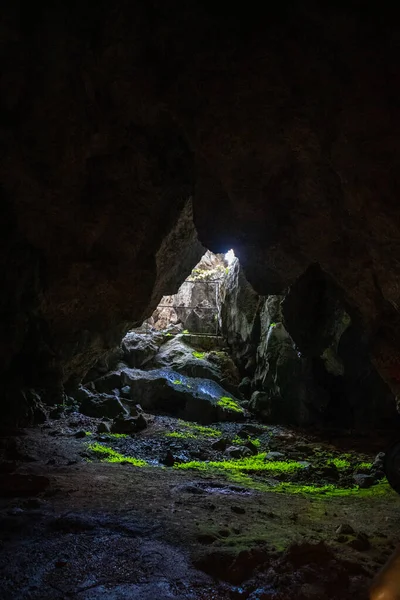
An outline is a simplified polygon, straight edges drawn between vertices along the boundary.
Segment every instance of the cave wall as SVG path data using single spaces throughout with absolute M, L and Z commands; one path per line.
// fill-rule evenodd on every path
M 332 8 L 312 2 L 294 2 L 254 9 L 189 1 L 96 3 L 30 2 L 18 0 L 3 7 L 0 50 L 3 67 L 0 82 L 2 159 L 0 168 L 1 210 L 0 262 L 2 275 L 0 357 L 2 385 L 46 387 L 60 393 L 60 382 L 79 376 L 133 323 L 149 316 L 161 295 L 176 291 L 164 273 L 172 267 L 181 281 L 179 253 L 163 260 L 162 242 L 175 227 L 188 198 L 193 194 L 195 224 L 202 244 L 216 253 L 234 247 L 248 279 L 260 295 L 279 293 L 316 261 L 342 291 L 365 329 L 368 348 L 381 374 L 395 391 L 400 381 L 399 316 L 400 273 L 398 179 L 400 171 L 397 60 L 400 41 L 399 26 L 383 3 L 377 12 L 353 2 Z
M 220 291 L 220 327 L 245 380 L 243 385 L 252 410 L 267 422 L 346 428 L 364 430 L 372 428 L 389 429 L 396 428 L 400 424 L 394 396 L 371 362 L 365 337 L 356 319 L 352 320 L 348 312 L 340 291 L 318 265 L 311 265 L 292 286 L 281 295 L 259 296 L 246 279 L 237 259 L 222 284 Z

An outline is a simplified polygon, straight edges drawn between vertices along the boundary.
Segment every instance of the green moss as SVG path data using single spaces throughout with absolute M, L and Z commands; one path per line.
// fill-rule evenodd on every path
M 348 460 L 341 458 L 335 458 L 328 460 L 328 464 L 333 464 L 338 469 L 345 469 L 350 467 L 350 463 Z
M 270 324 L 270 328 L 273 328 L 277 326 L 277 323 L 275 322 L 271 322 Z
M 232 439 L 232 444 L 237 445 L 242 445 L 248 440 L 243 440 L 245 439 L 238 437 L 240 436 L 237 436 Z
M 202 436 L 200 436 L 193 433 L 187 432 L 172 432 L 166 434 L 166 437 L 176 438 L 179 439 L 196 439 Z
M 332 497 L 337 496 L 351 496 L 356 495 L 360 497 L 372 497 L 385 495 L 393 492 L 386 481 L 382 481 L 368 489 L 360 489 L 357 485 L 350 488 L 339 488 L 332 484 L 328 484 L 323 486 L 305 485 L 290 483 L 282 483 L 270 490 L 272 491 L 281 493 L 300 494 L 308 494 Z
M 217 405 L 225 409 L 230 410 L 234 412 L 243 413 L 244 411 L 237 401 L 230 397 L 222 396 L 217 403 Z
M 185 427 L 197 432 L 200 435 L 204 437 L 218 437 L 222 435 L 222 432 L 216 428 L 203 426 L 196 423 L 190 423 L 180 420 L 178 422 L 179 426 Z
M 103 435 L 108 438 L 115 439 L 120 439 L 127 438 L 131 437 L 127 434 L 117 433 L 104 433 L 100 435 Z
M 182 331 L 182 334 L 186 334 L 185 335 L 189 334 L 189 330 L 186 329 Z
M 236 445 L 242 445 L 248 443 L 246 442 L 251 442 L 256 448 L 260 448 L 261 447 L 261 443 L 260 439 L 257 438 L 253 439 L 249 436 L 245 439 L 238 436 L 237 436 L 232 439 L 232 443 Z
M 187 463 L 182 463 L 175 465 L 175 468 L 182 469 L 190 469 L 202 471 L 210 470 L 225 471 L 237 471 L 245 473 L 249 473 L 266 471 L 273 473 L 291 473 L 299 469 L 303 468 L 303 465 L 296 461 L 274 461 L 270 462 L 265 460 L 266 453 L 262 453 L 255 456 L 238 459 L 234 459 L 223 461 L 211 461 L 207 462 L 201 461 L 191 461 Z
M 85 434 L 87 436 L 91 436 L 94 434 L 92 432 L 88 431 L 86 431 Z
M 372 468 L 372 463 L 370 462 L 362 462 L 357 465 L 358 470 L 359 469 L 363 469 L 368 470 Z
M 195 358 L 200 359 L 204 359 L 206 354 L 205 352 L 193 351 L 192 354 Z
M 92 452 L 99 456 L 99 457 L 102 462 L 117 463 L 129 463 L 135 466 L 140 467 L 146 466 L 147 464 L 144 460 L 138 459 L 120 454 L 113 449 L 96 442 L 89 444 L 87 448 Z
M 183 384 L 182 380 L 177 379 L 172 382 L 172 383 L 176 385 L 181 385 Z

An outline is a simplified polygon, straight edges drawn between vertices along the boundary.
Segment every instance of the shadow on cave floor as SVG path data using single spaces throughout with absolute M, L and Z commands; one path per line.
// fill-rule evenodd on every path
M 28 429 L 2 439 L 2 458 L 0 525 L 2 535 L 0 559 L 0 595 L 3 600 L 49 600 L 69 598 L 92 600 L 246 599 L 251 600 L 365 598 L 369 582 L 396 545 L 400 531 L 397 495 L 380 479 L 374 450 L 383 446 L 379 437 L 326 442 L 301 430 L 262 425 L 254 421 L 213 423 L 205 426 L 172 417 L 146 414 L 147 428 L 133 435 L 97 433 L 101 420 L 71 412 L 34 429 Z

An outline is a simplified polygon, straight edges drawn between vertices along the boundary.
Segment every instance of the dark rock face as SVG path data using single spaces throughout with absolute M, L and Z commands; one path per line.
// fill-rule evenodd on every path
M 246 280 L 238 262 L 236 262 L 221 288 L 221 327 L 243 372 L 247 397 L 251 396 L 249 409 L 267 422 L 330 425 L 342 427 L 393 427 L 398 422 L 395 399 L 372 365 L 362 337 L 345 308 L 338 291 L 317 266 L 312 266 L 283 296 L 259 297 Z
M 87 395 L 85 399 L 82 400 L 79 409 L 82 414 L 92 417 L 103 417 L 114 418 L 121 414 L 128 413 L 118 397 L 114 395 L 102 394 L 98 395 Z
M 51 2 L 32 7 L 16 2 L 5 7 L 2 35 L 1 134 L 5 149 L 0 175 L 1 186 L 0 255 L 2 276 L 0 354 L 3 386 L 43 388 L 48 393 L 59 396 L 62 382 L 81 379 L 103 352 L 116 345 L 133 323 L 149 316 L 163 294 L 174 293 L 201 255 L 186 201 L 194 193 L 194 220 L 202 243 L 216 253 L 234 247 L 248 279 L 260 295 L 277 294 L 295 281 L 310 264 L 318 262 L 358 312 L 375 365 L 394 390 L 400 386 L 399 245 L 400 211 L 397 186 L 400 169 L 397 73 L 398 23 L 381 5 L 378 15 L 363 6 L 362 19 L 357 4 L 331 8 L 301 2 L 256 11 L 205 9 L 202 2 L 142 3 L 124 1 L 117 6 L 99 2 L 94 11 L 84 4 L 54 8 Z M 6 402 L 11 406 L 10 394 L 3 393 Z

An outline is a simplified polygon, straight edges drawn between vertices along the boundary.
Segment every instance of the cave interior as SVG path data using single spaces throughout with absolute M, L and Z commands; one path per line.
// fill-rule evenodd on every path
M 190 0 L 77 3 L 17 0 L 4 8 L 0 37 L 2 64 L 1 85 L 0 260 L 3 287 L 0 297 L 0 596 L 2 600 L 291 600 L 399 599 L 400 595 L 399 541 L 400 445 L 400 323 L 399 84 L 400 26 L 389 4 L 378 7 L 351 1 L 346 6 L 294 1 L 256 7 Z

